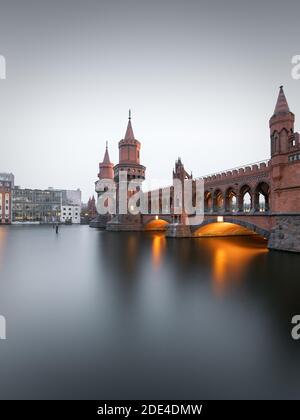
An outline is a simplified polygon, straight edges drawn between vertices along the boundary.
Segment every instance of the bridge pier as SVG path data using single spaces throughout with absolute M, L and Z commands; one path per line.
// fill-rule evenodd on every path
M 95 228 L 106 229 L 107 223 L 111 220 L 111 216 L 108 214 L 106 215 L 99 215 L 94 219 L 90 222 L 89 226 L 92 228 Z
M 167 226 L 166 235 L 166 237 L 177 238 L 188 238 L 192 236 L 190 228 L 188 225 L 176 223 L 172 223 Z
M 136 215 L 120 215 L 120 214 L 115 216 L 112 220 L 107 223 L 106 230 L 111 231 L 121 232 L 122 231 L 142 231 L 143 227 L 140 214 Z
M 268 243 L 268 248 L 270 249 L 287 251 L 300 253 L 300 215 L 290 214 L 291 215 L 285 214 L 287 215 L 282 215 L 274 216 L 275 218 L 274 228 L 271 231 Z

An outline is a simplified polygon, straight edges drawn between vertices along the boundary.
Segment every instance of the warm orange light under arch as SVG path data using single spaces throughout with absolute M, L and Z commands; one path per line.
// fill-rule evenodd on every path
M 164 220 L 160 219 L 155 219 L 146 224 L 145 229 L 147 231 L 151 230 L 154 231 L 165 231 L 168 224 L 168 222 Z
M 244 236 L 257 235 L 257 233 L 245 227 L 241 226 L 237 224 L 226 222 L 215 222 L 203 226 L 198 229 L 193 235 L 197 237 L 224 236 Z

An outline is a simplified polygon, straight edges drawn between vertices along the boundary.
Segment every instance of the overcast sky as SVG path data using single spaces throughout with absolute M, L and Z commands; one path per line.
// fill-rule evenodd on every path
M 296 113 L 296 129 L 300 127 L 300 81 L 291 78 L 291 57 L 300 53 L 300 1 L 288 1 L 141 0 L 0 0 L 0 52 L 7 60 L 7 81 L 0 80 L 0 170 L 15 173 L 17 186 L 38 188 L 82 188 L 84 201 L 93 194 L 99 161 L 103 158 L 105 143 L 108 139 L 111 158 L 116 164 L 118 156 L 117 142 L 124 136 L 127 122 L 128 108 L 132 109 L 132 122 L 136 137 L 142 142 L 141 161 L 147 168 L 147 178 L 170 179 L 175 159 L 180 155 L 188 170 L 197 176 L 269 158 L 269 140 L 268 121 L 274 109 L 279 85 L 283 84 L 291 110 Z

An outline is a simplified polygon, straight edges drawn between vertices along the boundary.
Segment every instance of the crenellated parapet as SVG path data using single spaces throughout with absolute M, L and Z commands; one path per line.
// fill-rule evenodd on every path
M 270 160 L 266 160 L 255 163 L 243 166 L 201 177 L 204 180 L 205 186 L 231 184 L 237 182 L 239 183 L 245 181 L 253 181 L 258 180 L 262 178 L 269 178 L 271 169 L 271 164 Z

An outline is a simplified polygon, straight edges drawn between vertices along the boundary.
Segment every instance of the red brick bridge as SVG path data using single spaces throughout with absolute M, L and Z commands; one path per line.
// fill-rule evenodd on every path
M 190 225 L 191 236 L 218 236 L 239 235 L 255 233 L 267 239 L 269 248 L 279 249 L 300 252 L 300 142 L 299 133 L 294 131 L 294 115 L 290 110 L 282 87 L 281 86 L 274 112 L 269 122 L 271 147 L 271 156 L 269 160 L 247 165 L 202 177 L 204 184 L 204 221 L 199 225 Z M 174 221 L 174 217 L 165 215 L 160 226 L 161 215 L 147 215 L 142 217 L 145 229 L 166 228 L 167 224 Z M 183 180 L 190 177 L 185 170 L 180 159 L 175 164 L 174 177 Z
M 159 190 L 160 211 L 155 214 L 147 214 L 127 215 L 117 214 L 112 217 L 95 220 L 94 227 L 105 227 L 109 230 L 121 231 L 126 230 L 167 230 L 167 235 L 176 237 L 187 236 L 217 236 L 256 233 L 267 239 L 269 248 L 300 252 L 300 138 L 299 133 L 294 131 L 295 116 L 290 110 L 282 86 L 281 86 L 274 111 L 269 121 L 270 133 L 270 159 L 256 163 L 202 177 L 204 184 L 204 221 L 199 225 L 186 225 L 179 216 L 172 214 L 172 201 L 170 214 L 162 214 L 162 190 Z M 119 185 L 119 171 L 127 171 L 129 181 L 136 179 L 143 181 L 145 177 L 145 167 L 140 164 L 140 151 L 141 143 L 135 139 L 131 123 L 131 114 L 129 120 L 125 137 L 119 143 L 119 163 L 114 166 L 110 161 L 107 149 L 102 163 L 100 163 L 99 180 L 106 178 L 112 178 Z M 181 180 L 190 179 L 195 182 L 191 175 L 186 172 L 180 159 L 177 160 L 172 178 Z M 105 190 L 97 188 L 96 183 L 96 190 L 99 197 Z

